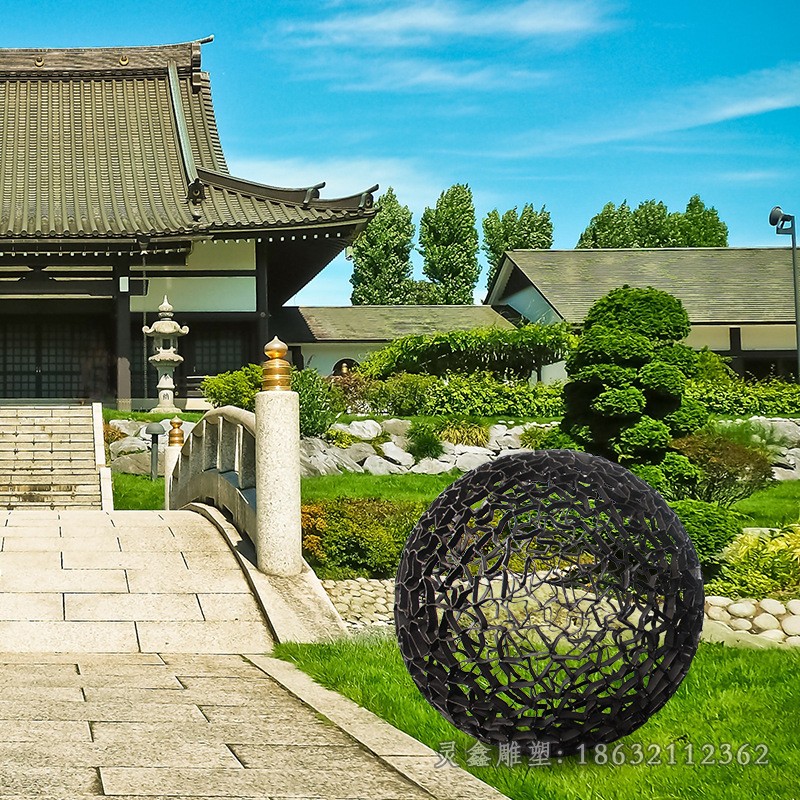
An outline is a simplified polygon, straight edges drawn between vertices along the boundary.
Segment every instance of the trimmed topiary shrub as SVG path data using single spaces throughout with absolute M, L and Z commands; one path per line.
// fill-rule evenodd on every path
M 706 581 L 718 573 L 722 551 L 742 532 L 742 519 L 740 515 L 716 505 L 697 500 L 686 499 L 670 503 L 687 532 L 696 550 Z

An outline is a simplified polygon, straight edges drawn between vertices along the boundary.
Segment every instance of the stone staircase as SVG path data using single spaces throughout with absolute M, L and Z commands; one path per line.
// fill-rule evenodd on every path
M 100 478 L 105 465 L 102 435 L 102 416 L 99 404 L 82 406 L 75 405 L 0 406 L 0 509 L 32 509 L 109 508 L 110 491 Z

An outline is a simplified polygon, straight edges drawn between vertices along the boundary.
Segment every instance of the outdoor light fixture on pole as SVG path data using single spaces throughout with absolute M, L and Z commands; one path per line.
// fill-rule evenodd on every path
M 770 225 L 774 226 L 777 234 L 791 235 L 792 267 L 794 287 L 797 360 L 797 380 L 800 384 L 800 282 L 798 281 L 796 251 L 796 235 L 795 216 L 784 213 L 780 206 L 776 206 L 770 211 L 769 220 Z

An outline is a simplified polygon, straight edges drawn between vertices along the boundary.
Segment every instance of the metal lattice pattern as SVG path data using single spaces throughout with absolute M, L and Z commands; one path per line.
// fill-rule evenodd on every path
M 565 754 L 620 738 L 638 728 L 668 700 L 685 676 L 697 647 L 703 619 L 703 590 L 697 554 L 675 514 L 652 488 L 617 464 L 589 454 L 560 450 L 519 453 L 493 461 L 464 475 L 441 494 L 420 519 L 405 547 L 397 576 L 395 616 L 401 652 L 414 681 L 431 704 L 458 728 L 487 744 L 548 742 L 553 753 Z

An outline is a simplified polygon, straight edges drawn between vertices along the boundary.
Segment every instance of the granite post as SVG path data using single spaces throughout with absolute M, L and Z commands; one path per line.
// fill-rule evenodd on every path
M 289 348 L 276 337 L 264 347 L 268 359 L 263 366 L 263 390 L 256 395 L 255 407 L 256 429 L 256 539 L 255 544 L 258 569 L 267 574 L 282 576 L 297 576 L 302 570 L 302 552 L 300 470 L 299 397 L 290 387 L 291 366 L 284 358 Z
M 173 471 L 180 457 L 180 454 L 184 444 L 184 435 L 181 428 L 182 424 L 182 420 L 176 416 L 170 422 L 172 429 L 169 433 L 168 445 L 165 451 L 164 478 L 165 476 L 164 492 L 165 496 L 164 509 L 170 510 L 170 496 Z

